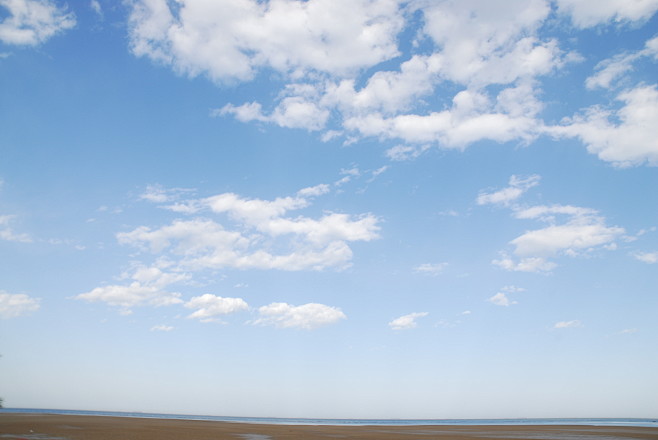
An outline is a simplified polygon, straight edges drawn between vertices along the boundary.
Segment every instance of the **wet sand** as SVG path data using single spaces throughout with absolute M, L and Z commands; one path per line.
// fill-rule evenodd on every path
M 121 417 L 83 416 L 34 414 L 0 414 L 0 440 L 195 440 L 215 440 L 219 439 L 254 440 L 370 439 L 395 440 L 419 439 L 464 440 L 486 439 L 587 440 L 658 440 L 658 429 L 647 427 L 623 427 L 557 426 L 322 426 L 257 424 L 182 420 L 125 418 Z

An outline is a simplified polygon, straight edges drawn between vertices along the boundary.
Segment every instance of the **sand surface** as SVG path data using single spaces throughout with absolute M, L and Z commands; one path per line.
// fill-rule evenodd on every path
M 205 440 L 228 439 L 236 440 L 319 439 L 371 439 L 396 440 L 419 439 L 467 440 L 471 439 L 604 440 L 645 439 L 658 440 L 658 429 L 646 427 L 616 427 L 562 426 L 323 426 L 275 425 L 202 421 L 89 416 L 24 414 L 0 414 L 0 440 Z

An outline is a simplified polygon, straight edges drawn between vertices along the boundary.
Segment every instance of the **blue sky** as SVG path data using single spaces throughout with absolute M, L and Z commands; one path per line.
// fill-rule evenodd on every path
M 0 378 L 0 393 L 9 407 L 70 408 L 249 416 L 453 418 L 486 417 L 656 417 L 657 393 L 658 143 L 658 1 L 487 1 L 298 0 L 152 0 L 108 1 L 0 0 Z

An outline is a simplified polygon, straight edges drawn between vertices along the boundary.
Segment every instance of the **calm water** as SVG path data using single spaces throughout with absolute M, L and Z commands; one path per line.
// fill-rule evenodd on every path
M 386 425 L 391 426 L 414 425 L 577 425 L 600 426 L 627 426 L 650 427 L 658 428 L 658 419 L 634 418 L 532 418 L 510 419 L 331 419 L 309 418 L 277 418 L 255 417 L 237 417 L 167 414 L 131 412 L 37 409 L 29 409 L 14 408 L 10 409 L 1 409 L 0 413 L 21 413 L 104 416 L 191 420 L 202 420 L 232 422 L 269 424 L 320 425 Z

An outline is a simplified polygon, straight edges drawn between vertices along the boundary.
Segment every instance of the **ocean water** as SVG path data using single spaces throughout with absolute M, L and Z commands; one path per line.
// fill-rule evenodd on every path
M 594 426 L 629 426 L 658 428 L 658 419 L 644 418 L 536 418 L 482 419 L 339 419 L 244 417 L 168 414 L 133 412 L 96 411 L 76 410 L 44 409 L 6 408 L 0 409 L 0 413 L 22 413 L 45 414 L 105 416 L 187 420 L 201 420 L 231 422 L 264 424 L 313 425 L 391 426 L 448 425 L 476 426 L 481 425 L 571 425 Z

